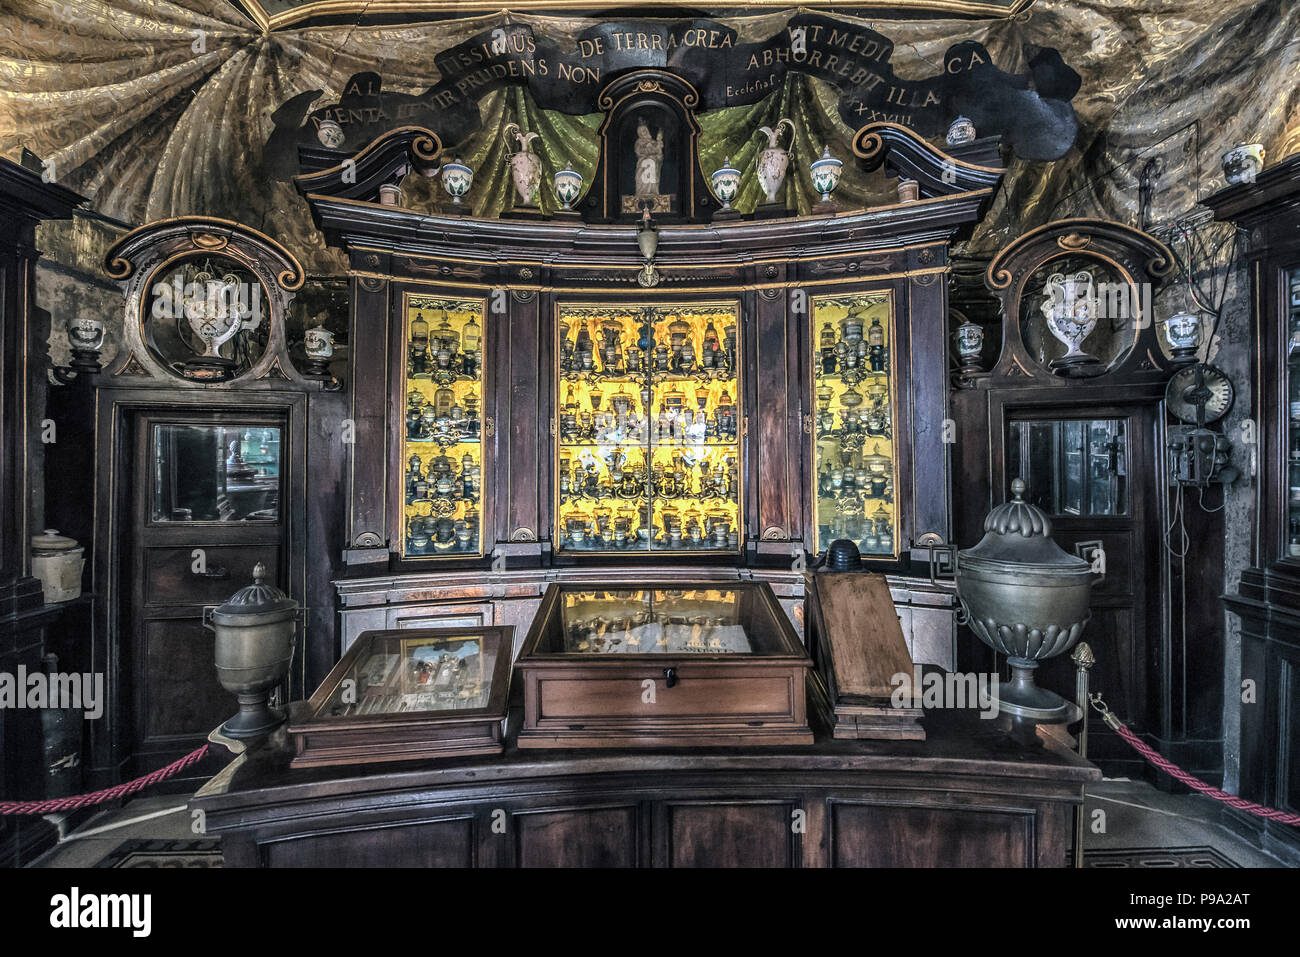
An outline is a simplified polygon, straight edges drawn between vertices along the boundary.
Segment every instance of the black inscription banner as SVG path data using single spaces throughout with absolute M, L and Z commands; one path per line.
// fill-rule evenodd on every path
M 355 148 L 396 125 L 423 125 L 435 130 L 448 145 L 460 141 L 481 124 L 477 103 L 483 95 L 506 84 L 526 84 L 539 107 L 577 115 L 599 112 L 598 94 L 616 75 L 644 67 L 666 68 L 689 81 L 700 94 L 700 111 L 755 103 L 778 89 L 791 70 L 820 78 L 839 90 L 838 114 L 852 130 L 877 120 L 898 123 L 928 137 L 940 134 L 957 115 L 969 116 L 982 136 L 999 133 L 1019 157 L 1033 161 L 1060 158 L 1074 142 L 1078 124 L 1070 102 L 1080 87 L 1080 76 L 1051 48 L 1027 48 L 1028 74 L 1011 74 L 998 68 L 983 45 L 969 40 L 948 48 L 942 73 L 914 81 L 897 78 L 891 65 L 893 42 L 874 30 L 821 14 L 801 13 L 792 17 L 784 30 L 759 43 L 739 43 L 736 30 L 712 20 L 626 20 L 598 24 L 571 40 L 545 37 L 524 23 L 497 27 L 433 56 L 442 80 L 419 96 L 385 92 L 378 73 L 361 73 L 351 78 L 339 102 L 307 113 L 315 96 L 304 93 L 280 107 L 268 153 L 283 153 L 287 162 L 298 142 L 314 142 L 319 121 L 334 118 L 346 132 L 345 148 Z

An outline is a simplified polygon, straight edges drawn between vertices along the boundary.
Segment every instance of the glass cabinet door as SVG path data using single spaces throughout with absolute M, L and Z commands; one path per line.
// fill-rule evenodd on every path
M 280 518 L 281 464 L 281 428 L 258 425 L 211 425 L 179 423 L 153 423 L 150 437 L 152 467 L 150 521 L 154 523 L 205 522 L 278 522 Z
M 485 300 L 406 294 L 404 298 L 406 359 L 402 384 L 406 400 L 401 458 L 405 464 L 403 556 L 410 558 L 431 556 L 456 557 L 483 555 L 482 487 L 483 475 L 482 440 Z
M 894 425 L 896 401 L 891 355 L 893 343 L 892 301 L 888 293 L 877 292 L 813 298 L 812 378 L 814 397 L 814 551 L 820 554 L 834 539 L 852 539 L 865 557 L 895 557 L 899 554 L 896 451 Z
M 1288 403 L 1287 412 L 1288 487 L 1285 491 L 1287 498 L 1287 524 L 1284 551 L 1286 557 L 1300 558 L 1300 267 L 1284 273 L 1283 305 L 1288 325 L 1286 394 Z
M 739 375 L 738 305 L 733 303 L 666 305 L 561 305 L 557 312 L 556 501 L 554 540 L 556 549 L 570 552 L 737 551 L 741 544 L 741 399 Z

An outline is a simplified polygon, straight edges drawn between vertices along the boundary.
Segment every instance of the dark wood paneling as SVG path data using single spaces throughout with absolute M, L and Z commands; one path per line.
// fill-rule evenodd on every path
M 176 737 L 202 737 L 238 710 L 237 700 L 221 687 L 216 676 L 214 654 L 214 635 L 194 619 L 147 621 L 143 626 L 143 659 L 136 675 L 140 750 L 147 750 Z
M 550 350 L 541 346 L 539 320 L 540 296 L 531 293 L 510 295 L 509 316 L 493 316 L 489 307 L 489 325 L 495 326 L 497 334 L 495 346 L 501 356 L 502 383 L 508 383 L 508 389 L 498 390 L 498 396 L 508 397 L 509 407 L 496 409 L 498 432 L 504 433 L 497 445 L 500 454 L 495 475 L 509 478 L 500 490 L 508 500 L 502 509 L 503 520 L 499 525 L 499 541 L 511 541 L 517 532 L 522 540 L 526 532 L 534 538 L 540 537 L 543 524 L 549 519 L 549 509 L 542 513 L 540 490 L 549 487 L 550 454 L 538 448 L 538 396 L 547 388 L 539 378 L 538 356 L 549 354 Z
M 857 804 L 837 801 L 830 804 L 832 867 L 1027 867 L 1033 865 L 1033 817 L 1024 813 L 984 811 L 936 807 Z
M 752 535 L 757 538 L 769 535 L 778 540 L 790 539 L 791 531 L 789 508 L 793 483 L 799 476 L 791 474 L 793 462 L 790 455 L 788 408 L 789 394 L 799 390 L 800 378 L 790 379 L 791 343 L 787 336 L 787 291 L 780 288 L 758 290 L 754 300 L 754 321 L 745 330 L 752 341 L 742 345 L 753 357 L 756 401 L 747 410 L 750 433 L 747 440 L 757 452 L 748 459 L 756 464 L 756 507 Z M 783 266 L 772 266 L 782 274 Z
M 902 526 L 898 532 L 900 548 L 928 533 L 936 533 L 946 542 L 952 537 L 949 507 L 948 464 L 949 444 L 944 442 L 944 422 L 947 417 L 948 345 L 947 328 L 948 292 L 945 274 L 930 273 L 912 276 L 904 297 L 900 297 L 899 340 L 894 368 L 901 400 L 900 417 L 910 416 L 910 430 L 897 426 L 897 431 L 911 440 L 900 448 L 899 476 L 903 486 L 911 476 L 910 489 L 902 489 Z M 936 244 L 909 251 L 916 267 L 927 269 L 941 267 L 947 262 L 947 244 Z
M 262 849 L 265 866 L 285 868 L 318 867 L 326 860 L 352 868 L 383 867 L 448 867 L 465 868 L 473 865 L 473 819 L 460 818 L 455 820 L 378 827 L 364 830 L 301 837 L 267 843 Z
M 388 403 L 390 284 L 385 280 L 354 277 L 351 281 L 353 311 L 349 342 L 348 386 L 351 390 L 352 402 L 349 416 L 353 424 L 353 441 L 350 445 L 350 459 L 347 463 L 347 544 L 352 547 L 364 533 L 374 533 L 384 545 L 390 535 L 386 504 L 389 493 L 386 469 L 388 463 L 390 410 Z M 392 309 L 399 327 L 402 320 L 400 297 L 395 297 Z M 405 398 L 390 414 L 400 418 L 405 408 Z
M 717 867 L 723 862 L 732 867 L 795 867 L 800 863 L 800 837 L 793 828 L 795 804 L 785 802 L 732 804 L 719 803 L 668 803 L 664 811 L 667 818 L 667 865 L 673 867 Z
M 638 809 L 634 804 L 625 807 L 561 810 L 531 811 L 515 814 L 511 820 L 516 834 L 518 865 L 522 867 L 635 867 L 638 863 Z

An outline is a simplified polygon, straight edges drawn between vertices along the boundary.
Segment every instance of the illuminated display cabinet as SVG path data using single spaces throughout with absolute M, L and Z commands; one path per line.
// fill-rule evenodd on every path
M 399 427 L 404 471 L 401 553 L 404 557 L 449 556 L 480 556 L 483 552 L 483 393 L 484 355 L 483 342 L 484 300 L 407 294 L 403 298 L 405 416 Z
M 821 553 L 832 540 L 846 538 L 855 541 L 865 557 L 896 557 L 899 553 L 894 391 L 891 355 L 893 324 L 892 297 L 887 293 L 861 293 L 845 296 L 820 296 L 813 299 L 812 316 L 816 339 L 812 355 L 811 379 L 814 393 L 813 464 L 814 552 Z
M 336 530 L 345 569 L 334 578 L 345 651 L 364 630 L 509 624 L 523 637 L 550 583 L 599 585 L 640 573 L 657 583 L 764 579 L 797 633 L 802 628 L 805 573 L 838 537 L 855 541 L 869 567 L 885 573 L 917 660 L 952 668 L 956 660 L 951 583 L 930 578 L 931 547 L 952 542 L 950 450 L 943 441 L 951 372 L 948 309 L 949 243 L 979 221 L 1001 172 L 946 155 L 900 127 L 878 124 L 855 137 L 856 163 L 920 184 L 878 207 L 825 214 L 705 219 L 655 212 L 652 223 L 603 218 L 584 223 L 586 200 L 579 196 L 569 214 L 494 218 L 379 203 L 379 187 L 429 170 L 441 147 L 434 132 L 395 129 L 359 153 L 355 181 L 339 165 L 304 174 L 296 181 L 329 245 L 342 249 L 350 268 L 352 314 L 340 418 L 352 419 L 354 442 L 322 450 L 337 462 L 345 520 Z M 669 94 L 669 79 L 647 70 L 616 81 L 637 93 L 625 105 Z
M 739 551 L 742 542 L 743 422 L 740 375 L 739 302 L 722 303 L 597 306 L 561 304 L 557 310 L 556 438 L 554 547 L 558 550 L 602 552 L 699 551 Z

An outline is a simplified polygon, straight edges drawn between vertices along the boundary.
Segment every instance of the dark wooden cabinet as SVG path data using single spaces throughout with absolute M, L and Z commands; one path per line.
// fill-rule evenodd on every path
M 1086 783 L 1100 779 L 1099 771 L 1053 742 L 1034 752 L 1010 749 L 1003 735 L 973 712 L 933 714 L 926 742 L 830 741 L 799 748 L 638 751 L 518 751 L 513 745 L 516 711 L 503 756 L 446 760 L 423 765 L 290 769 L 293 745 L 282 730 L 254 747 L 195 796 L 191 806 L 204 812 L 208 835 L 221 836 L 227 867 L 333 866 L 341 859 L 355 865 L 402 867 L 939 867 L 1065 867 L 1073 811 Z
M 261 234 L 221 219 L 182 217 L 137 228 L 108 250 L 105 270 L 124 285 L 124 320 L 118 354 L 94 381 L 93 440 L 85 445 L 94 458 L 94 546 L 88 561 L 100 602 L 95 612 L 94 655 L 108 673 L 110 709 L 93 745 L 94 782 L 100 786 L 155 769 L 191 751 L 236 710 L 236 701 L 220 686 L 215 673 L 213 633 L 201 624 L 204 606 L 218 606 L 251 581 L 254 565 L 264 563 L 268 580 L 305 606 L 295 656 L 281 695 L 287 700 L 307 694 L 337 661 L 331 576 L 342 543 L 337 534 L 343 464 L 348 453 L 346 400 L 333 380 L 301 374 L 290 359 L 288 308 L 304 277 L 291 253 Z M 154 283 L 159 274 L 208 262 L 214 256 L 256 288 L 259 320 L 227 379 L 189 375 L 186 362 L 200 361 L 194 350 L 177 346 L 178 322 L 140 304 L 163 302 Z M 195 778 L 180 778 L 162 787 L 193 788 Z
M 1253 564 L 1242 573 L 1236 593 L 1225 596 L 1226 605 L 1241 619 L 1242 716 L 1240 762 L 1240 794 L 1255 801 L 1294 812 L 1300 811 L 1300 495 L 1291 490 L 1300 487 L 1300 416 L 1290 409 L 1300 395 L 1300 159 L 1295 156 L 1261 172 L 1253 182 L 1231 186 L 1204 200 L 1219 219 L 1236 223 L 1245 233 L 1258 357 L 1252 402 L 1257 429 L 1256 520 Z M 1295 829 L 1241 814 L 1240 825 L 1260 835 L 1266 847 L 1276 844 L 1293 857 L 1300 853 L 1300 838 Z
M 589 569 L 672 567 L 674 578 L 703 568 L 795 569 L 796 577 L 840 529 L 857 538 L 874 567 L 930 586 L 927 546 L 952 539 L 947 443 L 947 250 L 985 211 L 1001 172 L 955 160 L 899 128 L 862 140 L 861 157 L 891 177 L 931 168 L 919 198 L 865 211 L 710 223 L 665 220 L 658 228 L 655 285 L 643 286 L 643 263 L 633 224 L 589 225 L 574 219 L 482 219 L 379 204 L 376 189 L 428 163 L 433 135 L 416 130 L 393 131 L 364 150 L 366 188 L 345 178 L 342 165 L 298 177 L 297 184 L 327 242 L 348 256 L 353 300 L 348 379 L 356 445 L 347 473 L 343 533 L 347 574 L 337 582 L 345 626 L 342 647 L 363 627 L 391 627 L 408 613 L 435 616 L 494 615 L 480 620 L 527 627 L 529 616 L 501 617 L 502 606 L 526 596 L 535 602 L 546 580 L 569 580 Z M 632 318 L 649 308 L 666 329 L 674 313 L 723 304 L 736 327 L 736 370 L 714 378 L 707 398 L 690 382 L 690 407 L 698 400 L 714 413 L 724 384 L 739 418 L 734 443 L 736 492 L 728 497 L 723 539 L 705 547 L 578 547 L 561 539 L 576 446 L 565 441 L 562 323 L 601 308 L 625 314 L 622 337 L 636 327 Z M 409 545 L 405 488 L 410 454 L 404 443 L 413 296 L 483 301 L 482 549 L 416 553 Z M 821 333 L 828 324 L 838 337 L 856 310 L 863 365 L 872 364 L 871 382 L 858 384 L 875 413 L 865 444 L 839 441 L 818 452 L 827 435 L 824 415 L 837 422 L 851 401 L 840 401 L 848 385 L 838 380 L 829 402 L 818 397 L 824 383 Z M 834 497 L 817 492 L 841 468 L 864 493 L 866 505 L 838 525 Z M 663 535 L 667 523 L 657 500 L 646 506 L 652 521 L 621 520 L 629 537 Z M 936 588 L 921 615 L 950 615 L 951 589 Z M 708 316 L 693 330 L 697 354 L 708 340 Z M 359 608 L 363 595 L 380 597 L 381 607 Z M 460 501 L 444 507 L 452 520 L 462 519 Z M 723 339 L 727 320 L 713 316 L 717 336 Z M 953 664 L 947 648 L 928 659 Z M 951 646 L 951 618 L 947 636 L 926 636 Z M 911 615 L 910 602 L 899 600 L 900 614 Z
M 40 439 L 43 404 L 32 399 L 41 392 L 46 369 L 32 358 L 45 353 L 36 330 L 36 228 L 41 221 L 69 219 L 83 198 L 31 171 L 0 157 L 0 216 L 6 225 L 0 236 L 0 672 L 15 676 L 21 668 L 38 675 L 58 624 L 67 607 L 45 606 L 41 582 L 31 574 L 30 537 L 42 528 L 44 446 Z M 45 797 L 50 775 L 44 759 L 41 712 L 34 709 L 0 707 L 0 799 L 37 799 Z M 30 817 L 0 816 L 0 866 L 23 865 L 57 839 L 56 829 L 45 820 Z M 63 670 L 91 669 L 81 641 L 61 663 Z

